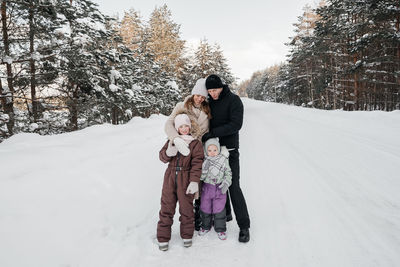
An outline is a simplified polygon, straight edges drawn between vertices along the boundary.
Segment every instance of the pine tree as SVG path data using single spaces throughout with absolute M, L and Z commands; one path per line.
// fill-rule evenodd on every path
M 59 20 L 56 15 L 55 8 L 57 1 L 37 0 L 31 0 L 27 1 L 2 1 L 2 46 L 4 49 L 5 54 L 1 55 L 3 49 L 1 49 L 0 57 L 7 60 L 1 62 L 7 66 L 7 85 L 1 84 L 0 93 L 7 94 L 7 97 L 2 98 L 5 111 L 8 115 L 8 132 L 11 134 L 26 129 L 20 125 L 29 124 L 29 121 L 37 122 L 39 118 L 39 103 L 42 99 L 39 96 L 40 89 L 47 86 L 56 76 L 56 70 L 51 66 L 50 62 L 54 59 L 53 50 L 56 44 L 55 39 L 55 32 L 59 25 Z M 15 106 L 20 106 L 25 103 L 30 116 L 26 116 L 28 121 L 18 121 L 16 129 L 14 126 L 15 121 L 20 119 L 21 115 L 23 120 L 25 120 L 24 112 Z M 26 91 L 29 86 L 30 92 Z M 11 18 L 13 21 L 6 21 Z
M 0 8 L 1 16 L 2 46 L 0 50 L 2 60 L 1 64 L 5 65 L 5 69 L 4 74 L 6 74 L 7 85 L 0 82 L 0 90 L 2 106 L 4 110 L 4 113 L 8 116 L 3 116 L 3 118 L 7 117 L 7 120 L 3 119 L 3 121 L 6 121 L 7 131 L 3 130 L 3 136 L 8 136 L 13 134 L 14 130 L 14 96 L 15 92 L 14 87 L 14 77 L 13 66 L 16 56 L 13 52 L 12 48 L 14 41 L 11 36 L 17 31 L 16 27 L 11 27 L 12 24 L 10 23 L 9 19 L 11 16 L 11 12 L 14 12 L 12 16 L 16 18 L 20 17 L 19 6 L 17 3 L 9 1 L 2 0 Z M 2 74 L 2 78 L 4 77 Z
M 194 54 L 191 65 L 192 67 L 191 71 L 193 75 L 192 76 L 192 85 L 194 85 L 197 79 L 207 77 L 208 75 L 215 74 L 221 77 L 224 83 L 231 85 L 237 80 L 233 75 L 221 48 L 219 44 L 210 45 L 204 37 L 200 42 Z
M 140 13 L 133 9 L 131 9 L 127 12 L 125 12 L 124 16 L 121 22 L 119 31 L 122 38 L 123 42 L 127 47 L 133 51 L 137 51 L 140 45 L 141 40 L 143 35 L 144 27 Z M 138 56 L 137 54 L 133 54 L 133 56 Z
M 75 1 L 71 5 L 67 4 L 59 7 L 67 21 L 71 32 L 65 34 L 64 46 L 59 55 L 60 68 L 64 74 L 61 92 L 66 99 L 66 103 L 71 114 L 70 121 L 70 130 L 77 130 L 79 126 L 78 123 L 79 114 L 87 112 L 84 110 L 90 107 L 84 104 L 94 97 L 99 88 L 107 88 L 109 84 L 108 77 L 110 66 L 106 65 L 106 60 L 103 53 L 107 46 L 107 41 L 111 36 L 111 32 L 105 28 L 106 20 L 110 18 L 104 16 L 100 13 L 95 4 L 87 0 Z
M 225 57 L 221 48 L 219 44 L 215 44 L 213 45 L 212 54 L 213 62 L 214 64 L 215 74 L 219 75 L 224 81 L 225 83 L 229 85 L 233 85 L 235 83 L 236 79 L 233 75 Z
M 26 76 L 20 79 L 18 86 L 30 86 L 30 99 L 31 105 L 28 105 L 28 110 L 33 122 L 38 122 L 39 118 L 39 113 L 42 109 L 41 106 L 43 102 L 43 95 L 40 89 L 45 89 L 57 76 L 57 71 L 54 60 L 58 45 L 57 40 L 57 32 L 62 26 L 63 21 L 57 16 L 57 7 L 61 1 L 40 0 L 32 0 L 21 3 L 21 8 L 27 11 L 22 18 L 24 21 L 20 25 L 26 25 L 28 38 L 25 42 L 29 45 L 29 49 L 20 54 L 27 59 L 27 63 L 22 65 L 22 68 L 29 69 Z M 22 34 L 19 40 L 23 42 Z
M 400 20 L 400 2 L 392 0 L 377 1 L 373 0 L 333 0 L 326 2 L 322 1 L 316 9 L 312 10 L 308 6 L 296 25 L 296 34 L 289 43 L 290 49 L 288 64 L 281 66 L 276 79 L 269 75 L 264 89 L 263 96 L 270 100 L 271 87 L 276 87 L 274 101 L 281 101 L 285 103 L 329 109 L 360 110 L 372 110 L 379 109 L 389 111 L 400 107 L 399 93 L 400 89 L 400 40 L 399 36 Z M 261 78 L 250 80 L 248 86 L 249 96 L 257 97 L 256 81 L 260 82 Z M 280 95 L 282 100 L 277 100 Z
M 134 116 L 146 117 L 154 113 L 169 114 L 177 101 L 182 99 L 182 89 L 190 90 L 197 79 L 206 75 L 197 76 L 193 71 L 198 64 L 192 58 L 183 56 L 185 42 L 180 38 L 179 25 L 172 21 L 171 14 L 166 5 L 155 9 L 148 23 L 143 23 L 137 12 L 131 9 L 120 23 L 102 14 L 91 0 L 76 1 L 54 0 L 3 0 L 1 7 L 0 77 L 0 139 L 20 131 L 28 131 L 43 134 L 59 133 L 79 129 L 90 125 L 108 122 L 115 124 L 124 123 Z M 207 60 L 212 63 L 206 74 L 217 73 L 227 82 L 235 81 L 222 52 L 218 45 L 213 45 Z M 9 17 L 14 19 L 11 23 Z
M 246 90 L 248 97 L 255 99 L 259 94 L 258 90 L 260 81 L 262 78 L 264 74 L 264 71 L 255 71 L 249 80 Z
M 277 93 L 276 96 L 276 102 L 281 103 L 290 104 L 294 104 L 294 96 L 292 81 L 290 77 L 290 72 L 289 67 L 287 63 L 280 65 L 276 79 L 277 81 L 276 87 L 275 89 Z
M 396 70 L 399 63 L 396 53 L 396 48 L 399 43 L 396 33 L 396 23 L 398 19 L 399 3 L 394 1 L 342 1 L 331 1 L 330 5 L 316 10 L 323 17 L 318 26 L 316 34 L 320 40 L 326 40 L 325 45 L 330 52 L 329 62 L 331 66 L 328 70 L 332 75 L 332 82 L 329 89 L 333 91 L 334 106 L 339 105 L 347 110 L 358 109 L 378 109 L 392 110 L 398 100 L 399 83 L 397 79 Z M 337 91 L 341 97 L 336 101 Z
M 315 41 L 313 35 L 315 23 L 318 18 L 309 5 L 306 5 L 304 9 L 303 15 L 298 18 L 299 22 L 294 24 L 296 35 L 294 36 L 289 44 L 292 47 L 290 51 L 291 55 L 289 59 L 291 66 L 291 73 L 296 81 L 294 90 L 304 97 L 296 101 L 302 101 L 301 105 L 307 104 L 314 107 L 315 95 L 315 88 L 313 84 L 315 77 L 318 73 L 316 69 L 317 63 L 314 54 L 314 45 Z
M 182 65 L 182 61 L 184 50 L 185 41 L 181 39 L 180 32 L 180 25 L 176 23 L 172 20 L 172 14 L 165 3 L 163 6 L 155 8 L 150 17 L 148 24 L 145 28 L 148 36 L 148 42 L 147 46 L 153 51 L 155 60 L 161 67 L 165 71 L 169 73 L 179 73 Z
M 213 60 L 213 49 L 212 47 L 208 42 L 205 38 L 201 40 L 194 54 L 193 63 L 193 68 L 192 72 L 194 73 L 194 83 L 197 79 L 201 78 L 205 78 L 207 76 L 216 72 L 215 66 L 216 66 L 215 62 Z
M 281 102 L 277 100 L 280 98 L 279 97 L 278 84 L 279 84 L 278 77 L 278 73 L 280 70 L 281 66 L 277 65 L 275 65 L 266 69 L 265 74 L 265 81 L 264 86 L 262 90 L 262 100 L 272 102 Z

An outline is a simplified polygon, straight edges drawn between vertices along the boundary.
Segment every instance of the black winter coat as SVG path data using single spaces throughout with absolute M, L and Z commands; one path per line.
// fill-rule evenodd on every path
M 210 132 L 213 137 L 219 137 L 220 145 L 228 148 L 239 148 L 239 130 L 241 129 L 243 121 L 243 104 L 239 96 L 231 92 L 228 86 L 225 85 L 222 91 L 217 100 L 213 100 L 210 95 L 209 101 L 211 112 L 212 117 L 210 121 Z

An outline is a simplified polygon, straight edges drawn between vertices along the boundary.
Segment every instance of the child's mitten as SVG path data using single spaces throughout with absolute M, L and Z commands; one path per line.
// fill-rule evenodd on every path
M 225 158 L 229 158 L 229 152 L 227 148 L 225 147 L 227 146 L 221 146 L 221 152 L 220 152 Z
M 182 138 L 178 137 L 175 137 L 173 141 L 178 151 L 184 156 L 188 156 L 190 152 L 189 146 Z
M 221 190 L 222 194 L 226 194 L 226 192 L 227 192 L 229 188 L 229 184 L 224 180 L 219 186 L 219 187 Z
M 178 151 L 176 147 L 177 146 L 172 145 L 172 143 L 173 142 L 169 141 L 168 146 L 166 151 L 166 155 L 169 157 L 171 157 L 176 156 L 176 155 Z
M 187 188 L 186 194 L 195 194 L 197 191 L 198 193 L 199 187 L 197 182 L 190 182 L 190 183 Z

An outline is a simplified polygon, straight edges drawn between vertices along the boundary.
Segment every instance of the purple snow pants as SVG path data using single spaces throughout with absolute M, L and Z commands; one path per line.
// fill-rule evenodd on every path
M 219 213 L 225 208 L 226 200 L 226 194 L 222 194 L 220 189 L 217 187 L 220 185 L 215 185 L 204 183 L 203 182 L 201 198 L 200 210 L 207 214 L 215 214 Z

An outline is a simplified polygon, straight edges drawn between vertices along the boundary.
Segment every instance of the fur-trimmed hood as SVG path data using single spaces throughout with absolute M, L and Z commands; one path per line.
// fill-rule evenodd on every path
M 172 140 L 179 135 L 176 130 L 174 126 L 174 120 L 176 115 L 184 113 L 188 115 L 191 121 L 192 125 L 194 125 L 191 131 L 192 136 L 196 139 L 201 141 L 201 137 L 207 132 L 209 131 L 209 119 L 207 115 L 204 111 L 200 110 L 198 112 L 192 109 L 186 109 L 185 104 L 191 96 L 189 94 L 184 101 L 177 103 L 174 109 L 166 122 L 165 127 L 165 132 L 167 135 L 169 140 L 173 141 Z

